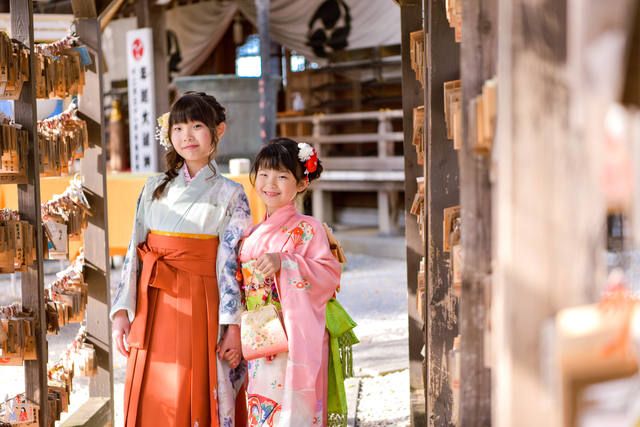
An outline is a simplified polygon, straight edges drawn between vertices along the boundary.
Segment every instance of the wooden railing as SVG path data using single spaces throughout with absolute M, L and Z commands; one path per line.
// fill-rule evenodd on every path
M 333 114 L 278 118 L 276 124 L 288 124 L 311 123 L 311 135 L 296 135 L 295 139 L 300 142 L 307 142 L 315 148 L 326 170 L 369 170 L 373 171 L 390 170 L 404 170 L 404 156 L 393 156 L 393 144 L 397 141 L 403 141 L 403 132 L 394 132 L 391 121 L 395 118 L 402 118 L 402 110 L 382 110 L 378 112 L 362 112 L 338 114 Z M 368 143 L 377 141 L 378 147 L 378 156 L 330 157 L 326 156 L 322 145 L 341 143 Z M 327 125 L 331 123 L 354 122 L 361 120 L 378 120 L 377 132 L 345 134 L 328 134 Z
M 383 235 L 398 234 L 398 192 L 404 190 L 404 157 L 394 155 L 394 143 L 404 139 L 403 132 L 394 132 L 391 120 L 404 117 L 402 110 L 382 110 L 377 112 L 363 112 L 306 116 L 282 117 L 277 119 L 281 136 L 292 136 L 297 142 L 307 142 L 315 148 L 321 160 L 324 169 L 321 179 L 313 185 L 312 197 L 313 215 L 322 222 L 333 223 L 332 200 L 328 191 L 373 191 L 378 193 L 378 211 L 379 233 Z M 377 142 L 377 156 L 328 156 L 325 149 L 327 144 L 360 143 Z M 337 134 L 329 134 L 329 125 L 344 122 L 357 122 L 365 120 L 378 120 L 377 132 Z M 297 135 L 286 135 L 287 124 L 297 124 Z M 300 134 L 305 128 L 309 129 L 310 124 L 311 135 Z

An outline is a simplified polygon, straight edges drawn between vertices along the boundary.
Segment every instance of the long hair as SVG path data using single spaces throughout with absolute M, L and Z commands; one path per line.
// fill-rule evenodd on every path
M 210 130 L 212 137 L 212 146 L 208 156 L 208 163 L 213 172 L 217 173 L 211 164 L 211 160 L 216 156 L 219 139 L 217 133 L 217 126 L 226 121 L 225 109 L 219 103 L 214 96 L 201 92 L 195 92 L 189 91 L 176 100 L 171 107 L 169 118 L 169 137 L 174 124 L 181 123 L 186 123 L 190 121 L 199 121 L 205 124 Z M 161 183 L 154 191 L 152 197 L 152 201 L 161 198 L 168 184 L 172 182 L 178 175 L 180 170 L 184 164 L 184 158 L 178 154 L 174 147 L 172 141 L 172 145 L 165 156 L 167 168 L 164 179 Z
M 261 149 L 257 155 L 250 171 L 250 182 L 255 185 L 256 176 L 259 169 L 264 169 L 282 171 L 288 171 L 292 173 L 296 179 L 297 184 L 304 180 L 306 175 L 309 179 L 309 183 L 320 178 L 323 168 L 320 160 L 319 160 L 315 171 L 305 175 L 303 163 L 299 160 L 298 156 L 299 150 L 298 143 L 292 139 L 280 137 L 270 140 L 268 144 Z

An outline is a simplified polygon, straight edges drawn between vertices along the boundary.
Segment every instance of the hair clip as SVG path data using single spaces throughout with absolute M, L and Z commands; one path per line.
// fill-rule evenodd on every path
M 172 147 L 171 142 L 169 136 L 169 117 L 170 113 L 168 112 L 157 118 L 158 126 L 156 129 L 156 138 L 163 147 L 168 151 Z

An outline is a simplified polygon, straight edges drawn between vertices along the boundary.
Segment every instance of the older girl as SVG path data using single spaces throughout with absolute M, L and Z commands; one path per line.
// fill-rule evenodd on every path
M 245 229 L 252 224 L 248 201 L 241 185 L 222 177 L 214 160 L 219 139 L 225 132 L 225 111 L 213 96 L 189 91 L 176 101 L 168 114 L 160 119 L 159 140 L 167 149 L 167 173 L 148 179 L 138 202 L 133 233 L 123 268 L 122 279 L 112 307 L 113 336 L 117 349 L 128 358 L 125 391 L 125 426 L 224 426 L 235 426 L 235 399 L 244 377 L 244 365 L 240 364 L 239 328 L 241 309 L 240 285 L 236 277 L 238 243 Z M 125 347 L 124 336 L 131 352 Z

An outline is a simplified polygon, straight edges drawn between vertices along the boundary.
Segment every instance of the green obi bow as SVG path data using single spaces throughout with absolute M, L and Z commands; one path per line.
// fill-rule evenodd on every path
M 346 394 L 344 384 L 345 379 L 353 376 L 353 362 L 352 345 L 359 342 L 352 329 L 357 325 L 342 306 L 334 297 L 326 305 L 326 326 L 330 335 L 330 353 L 328 369 L 328 400 L 327 404 L 328 416 L 328 427 L 345 427 L 347 423 L 347 409 Z

